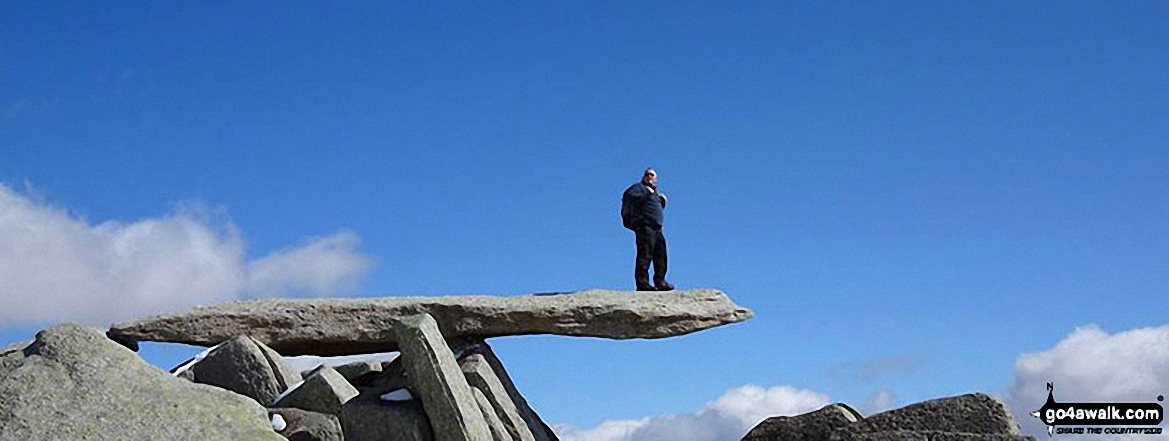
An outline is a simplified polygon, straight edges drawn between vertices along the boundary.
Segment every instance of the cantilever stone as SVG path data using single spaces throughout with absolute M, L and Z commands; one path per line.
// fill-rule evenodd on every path
M 108 335 L 125 341 L 162 341 L 211 346 L 242 334 L 249 335 L 285 355 L 345 355 L 398 350 L 398 345 L 392 330 L 392 318 L 424 313 L 433 315 L 446 339 L 479 339 L 499 336 L 545 334 L 623 339 L 672 337 L 745 320 L 753 315 L 751 311 L 736 304 L 720 291 L 711 288 L 662 292 L 634 292 L 591 290 L 571 293 L 507 297 L 487 296 L 401 297 L 335 299 L 268 299 L 211 306 L 112 326 Z

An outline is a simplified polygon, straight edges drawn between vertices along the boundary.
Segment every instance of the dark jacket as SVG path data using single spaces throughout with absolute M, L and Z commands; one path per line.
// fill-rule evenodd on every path
M 626 228 L 633 229 L 645 225 L 660 229 L 663 224 L 663 212 L 665 204 L 657 192 L 651 191 L 650 187 L 640 180 L 625 191 L 622 198 L 622 215 L 623 223 Z

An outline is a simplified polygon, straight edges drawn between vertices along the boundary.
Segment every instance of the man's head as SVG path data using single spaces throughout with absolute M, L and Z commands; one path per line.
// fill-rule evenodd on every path
M 651 168 L 647 168 L 643 175 L 642 181 L 648 185 L 656 187 L 658 182 L 658 178 L 657 174 L 655 170 Z

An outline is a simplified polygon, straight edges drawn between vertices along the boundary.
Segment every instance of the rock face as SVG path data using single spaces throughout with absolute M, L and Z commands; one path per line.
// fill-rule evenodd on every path
M 33 343 L 23 350 L 0 355 L 0 440 L 112 439 L 238 439 L 279 441 L 285 439 L 273 431 L 264 409 L 253 400 L 219 388 L 187 382 L 152 367 L 131 351 L 108 339 L 100 330 L 73 325 L 61 325 L 40 332 Z
M 541 334 L 600 337 L 618 339 L 672 337 L 749 319 L 753 312 L 734 303 L 722 292 L 711 288 L 663 292 L 632 292 L 593 290 L 570 293 L 508 297 L 474 296 L 335 299 L 270 299 L 199 308 L 188 312 L 113 325 L 109 337 L 124 341 L 165 341 L 210 346 L 240 335 L 249 335 L 285 355 L 346 355 L 398 350 L 398 344 L 391 330 L 393 318 L 425 313 L 434 317 L 447 340 L 476 339 L 499 336 Z
M 322 365 L 300 384 L 295 386 L 275 401 L 276 407 L 287 407 L 334 415 L 340 414 L 343 405 L 359 393 L 350 383 L 330 366 Z
M 861 415 L 847 405 L 838 403 L 829 405 L 810 413 L 794 416 L 780 416 L 768 418 L 753 428 L 742 440 L 746 441 L 817 441 L 829 439 L 833 431 L 852 424 L 861 419 Z
M 490 429 L 467 381 L 459 367 L 454 355 L 445 341 L 434 319 L 428 313 L 397 318 L 393 323 L 393 331 L 401 347 L 401 359 L 414 390 L 420 397 L 437 441 L 492 441 Z
M 178 375 L 196 382 L 221 387 L 251 398 L 264 405 L 271 405 L 281 393 L 302 380 L 300 374 L 292 370 L 276 352 L 246 336 L 238 336 L 216 347 L 200 360 L 194 362 Z

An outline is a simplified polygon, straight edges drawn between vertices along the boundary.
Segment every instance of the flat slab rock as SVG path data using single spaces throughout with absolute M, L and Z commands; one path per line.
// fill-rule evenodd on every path
M 752 318 L 752 311 L 736 304 L 720 291 L 711 288 L 662 292 L 636 292 L 601 290 L 508 297 L 486 296 L 399 297 L 335 299 L 270 299 L 232 303 L 199 308 L 186 312 L 113 325 L 108 334 L 112 338 L 128 341 L 160 341 L 212 346 L 238 335 L 249 335 L 285 355 L 346 355 L 399 350 L 392 330 L 392 318 L 427 313 L 436 319 L 443 336 L 449 340 L 465 338 L 476 339 L 500 336 L 546 334 L 624 339 L 647 339 L 673 337 Z

